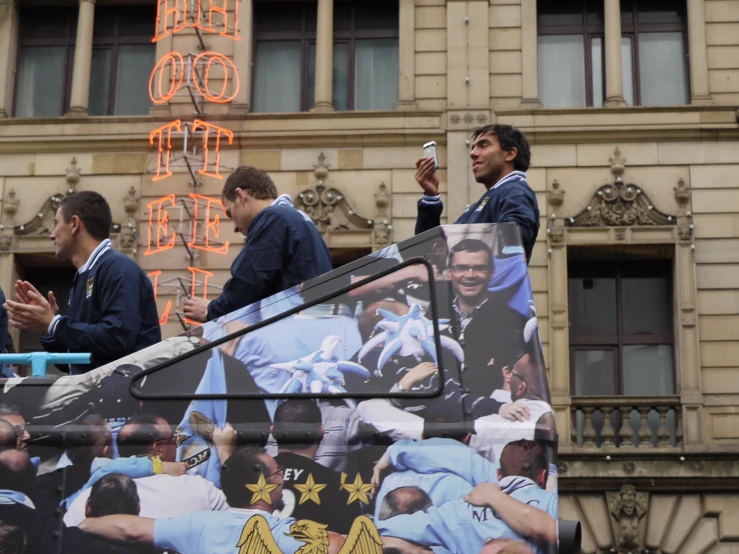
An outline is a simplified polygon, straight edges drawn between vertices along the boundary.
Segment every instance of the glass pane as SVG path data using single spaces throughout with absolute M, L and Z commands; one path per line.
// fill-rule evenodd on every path
M 623 96 L 628 105 L 633 106 L 634 104 L 633 68 L 633 42 L 631 37 L 622 37 L 622 64 L 623 86 Z
M 18 77 L 16 111 L 16 117 L 58 117 L 62 115 L 62 106 L 65 60 L 66 48 L 62 47 L 21 47 Z
M 688 88 L 685 52 L 683 42 L 683 34 L 679 32 L 667 33 L 639 33 L 639 56 L 641 95 L 641 104 L 645 106 L 670 105 L 688 104 Z
M 537 4 L 538 25 L 542 26 L 555 25 L 582 25 L 583 21 L 583 8 L 582 1 L 562 2 L 540 1 Z
M 384 0 L 374 0 L 370 2 L 355 2 L 355 29 L 359 30 L 398 29 L 399 21 L 399 5 L 397 0 L 390 1 Z
M 634 14 L 633 5 L 633 0 L 620 0 L 621 16 L 621 21 L 622 25 L 629 25 L 633 26 L 634 22 L 633 18 Z
M 610 350 L 575 350 L 575 394 L 579 396 L 607 396 L 616 394 L 614 382 L 614 352 Z
M 151 102 L 148 92 L 148 80 L 155 63 L 155 45 L 124 45 L 119 47 L 114 111 L 114 115 L 145 115 L 149 113 Z
M 119 36 L 148 36 L 153 37 L 155 33 L 156 10 L 156 6 L 153 4 L 148 6 L 128 6 L 118 10 L 119 31 L 118 29 Z
M 603 107 L 603 59 L 602 38 L 598 37 L 594 37 L 591 41 L 592 76 L 593 104 L 594 107 Z
M 658 277 L 650 278 L 622 278 L 623 334 L 669 334 L 671 330 L 669 289 L 667 279 Z
M 108 106 L 110 85 L 111 61 L 111 49 L 93 49 L 91 66 L 89 96 L 89 115 L 108 115 Z
M 671 345 L 624 345 L 623 350 L 623 386 L 625 395 L 641 395 L 646 396 L 669 395 L 674 394 L 673 350 Z
M 682 13 L 680 9 L 680 3 L 673 0 L 667 2 L 660 0 L 639 0 L 638 9 L 638 22 L 647 24 L 652 23 L 678 23 L 682 22 Z
M 256 46 L 254 74 L 255 81 L 254 90 L 254 112 L 300 112 L 301 76 L 301 41 L 258 41 Z
M 569 287 L 570 331 L 571 335 L 613 335 L 617 334 L 616 305 L 616 283 L 614 278 L 569 278 Z
M 94 14 L 94 25 L 93 29 L 95 38 L 103 38 L 114 39 L 115 35 L 115 25 L 119 9 L 111 6 L 98 6 L 95 7 Z M 149 27 L 149 32 L 151 34 L 154 26 L 152 23 Z
M 398 100 L 398 80 L 399 76 L 398 39 L 364 39 L 355 41 L 355 110 L 394 110 Z
M 348 67 L 349 47 L 347 43 L 335 43 L 333 49 L 333 71 L 332 94 L 332 102 L 336 111 L 342 111 L 347 110 L 348 98 Z M 315 101 L 315 80 L 316 46 L 314 42 L 308 45 L 308 109 L 312 108 Z
M 73 29 L 70 30 L 70 38 L 75 39 L 77 8 L 57 8 L 44 6 L 44 9 L 23 9 L 20 14 L 20 34 L 23 39 L 42 38 L 58 38 L 65 39 L 68 35 L 68 31 L 70 20 L 73 22 Z
M 587 23 L 590 25 L 603 25 L 604 21 L 604 4 L 602 0 L 589 0 L 586 5 L 587 15 Z
M 538 40 L 538 63 L 539 91 L 540 99 L 544 107 L 552 108 L 581 107 L 586 105 L 585 82 L 584 40 L 582 35 L 539 35 Z
M 289 4 L 278 2 L 256 2 L 254 6 L 254 28 L 257 33 L 272 31 L 301 31 L 303 27 L 303 7 L 301 3 Z M 315 29 L 315 22 L 313 25 Z

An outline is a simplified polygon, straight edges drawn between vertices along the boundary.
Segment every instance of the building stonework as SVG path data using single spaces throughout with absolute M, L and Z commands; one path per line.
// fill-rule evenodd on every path
M 413 236 L 419 190 L 413 175 L 425 141 L 437 141 L 444 223 L 454 221 L 484 190 L 472 177 L 468 152 L 471 129 L 490 123 L 508 123 L 522 130 L 531 141 L 532 164 L 527 174 L 541 209 L 541 229 L 529 268 L 560 436 L 559 450 L 560 518 L 583 521 L 583 552 L 659 552 L 667 554 L 739 554 L 739 361 L 739 4 L 730 0 L 687 0 L 690 96 L 685 106 L 625 106 L 622 74 L 605 75 L 605 107 L 550 108 L 542 107 L 537 59 L 537 5 L 533 0 L 399 0 L 399 93 L 395 111 L 333 111 L 330 97 L 316 97 L 316 110 L 275 114 L 251 111 L 252 0 L 240 0 L 241 43 L 217 36 L 207 37 L 208 47 L 232 58 L 240 74 L 241 88 L 232 103 L 207 105 L 204 120 L 233 132 L 233 143 L 220 146 L 222 173 L 245 163 L 268 170 L 280 192 L 290 194 L 298 207 L 314 216 L 335 256 L 359 256 Z M 196 249 L 192 245 L 194 195 L 219 200 L 223 181 L 209 176 L 193 177 L 185 167 L 175 167 L 171 177 L 154 181 L 157 153 L 149 144 L 150 131 L 178 118 L 192 120 L 192 101 L 181 95 L 141 116 L 89 116 L 78 85 L 69 115 L 57 118 L 12 118 L 19 13 L 24 1 L 0 0 L 0 190 L 3 196 L 0 235 L 0 285 L 7 294 L 29 266 L 54 258 L 49 236 L 56 204 L 72 190 L 95 190 L 106 196 L 113 210 L 115 246 L 135 259 L 159 283 L 157 299 L 165 337 L 180 333 L 187 324 L 177 313 L 184 289 L 216 297 L 243 242 L 217 207 L 208 215 L 202 202 L 198 213 Z M 574 257 L 594 250 L 643 260 L 668 260 L 672 270 L 671 299 L 674 394 L 659 396 L 577 396 L 574 389 L 568 268 Z M 187 30 L 156 42 L 156 59 L 172 51 L 197 51 L 198 35 Z M 604 0 L 605 66 L 616 55 L 611 44 L 619 0 Z M 316 80 L 330 83 L 331 68 L 317 62 Z M 168 218 L 157 219 L 163 201 Z

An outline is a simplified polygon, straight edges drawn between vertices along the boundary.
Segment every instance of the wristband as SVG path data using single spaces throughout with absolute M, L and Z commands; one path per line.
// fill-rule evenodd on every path
M 154 472 L 154 475 L 157 475 L 162 474 L 163 470 L 162 462 L 160 457 L 156 456 L 151 458 Z

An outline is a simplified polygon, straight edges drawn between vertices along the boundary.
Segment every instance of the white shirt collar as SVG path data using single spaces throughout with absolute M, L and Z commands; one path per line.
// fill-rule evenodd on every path
M 101 254 L 111 248 L 112 248 L 112 243 L 108 237 L 99 244 L 91 254 L 87 261 L 78 271 L 78 273 L 82 273 L 92 268 L 97 260 Z
M 500 179 L 491 189 L 491 190 L 506 182 L 519 178 L 526 180 L 526 175 L 523 171 L 514 170 Z

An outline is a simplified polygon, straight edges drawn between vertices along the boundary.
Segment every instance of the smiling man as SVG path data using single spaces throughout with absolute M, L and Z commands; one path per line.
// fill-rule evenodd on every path
M 538 204 L 534 193 L 528 185 L 525 173 L 530 165 L 530 148 L 524 134 L 508 125 L 488 125 L 474 131 L 470 156 L 475 180 L 484 185 L 487 191 L 477 202 L 471 205 L 454 223 L 460 224 L 513 222 L 517 224 L 520 229 L 528 264 L 540 226 Z M 416 162 L 417 171 L 415 178 L 425 193 L 418 203 L 418 213 L 415 232 L 419 234 L 439 225 L 443 207 L 439 193 L 439 180 L 434 167 L 434 159 L 423 157 Z
M 191 319 L 203 322 L 212 320 L 333 270 L 331 255 L 317 229 L 305 216 L 288 202 L 284 202 L 285 195 L 278 198 L 276 186 L 265 172 L 250 166 L 243 166 L 236 169 L 225 182 L 222 194 L 222 199 L 227 215 L 234 223 L 235 232 L 246 235 L 246 244 L 233 263 L 231 269 L 232 276 L 226 283 L 220 296 L 212 301 L 199 298 L 189 298 L 185 304 L 185 315 Z

